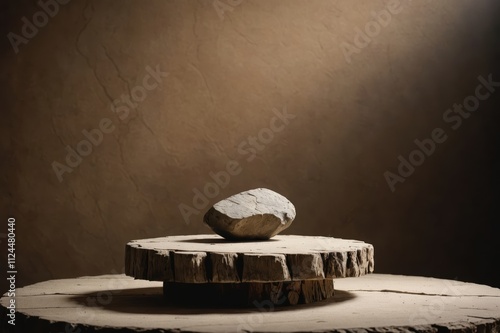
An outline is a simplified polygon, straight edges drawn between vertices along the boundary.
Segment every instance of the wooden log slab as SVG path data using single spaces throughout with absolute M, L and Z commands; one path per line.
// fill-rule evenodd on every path
M 263 302 L 271 302 L 275 306 L 282 306 L 302 304 L 307 304 L 324 300 L 334 296 L 334 286 L 333 279 L 324 279 L 320 280 L 309 280 L 261 283 L 256 282 L 232 283 L 205 283 L 201 284 L 170 282 L 164 282 L 163 287 L 163 293 L 167 301 L 173 304 L 188 306 L 255 306 Z
M 361 241 L 340 239 L 331 237 L 280 235 L 266 241 L 231 242 L 217 235 L 188 235 L 186 236 L 173 236 L 131 241 L 126 245 L 125 266 L 126 275 L 142 280 L 188 283 L 227 283 L 297 281 L 315 279 L 319 280 L 346 277 L 355 277 L 374 272 L 374 247 Z
M 16 326 L 8 324 L 6 318 L 10 298 L 5 294 L 0 300 L 0 332 L 35 332 L 39 333 L 96 332 L 102 333 L 205 332 L 342 332 L 346 333 L 355 332 L 500 332 L 500 289 L 476 284 L 429 278 L 388 275 L 370 274 L 360 277 L 335 280 L 335 296 L 324 301 L 290 307 L 275 307 L 272 300 L 265 300 L 250 308 L 223 307 L 215 308 L 171 305 L 165 301 L 162 292 L 162 282 L 150 282 L 119 275 L 111 275 L 47 281 L 16 289 Z

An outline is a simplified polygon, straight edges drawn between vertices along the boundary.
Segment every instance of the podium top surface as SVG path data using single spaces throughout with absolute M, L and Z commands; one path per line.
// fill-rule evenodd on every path
M 285 254 L 298 254 L 352 251 L 372 246 L 362 241 L 342 239 L 340 238 L 317 236 L 278 235 L 268 240 L 236 241 L 229 241 L 216 234 L 202 234 L 200 235 L 190 235 L 170 236 L 130 241 L 128 245 L 134 246 L 137 245 L 145 249 L 150 249 L 176 251 L 209 252 L 256 254 L 280 253 Z
M 329 237 L 313 236 L 279 235 L 264 241 L 229 241 L 217 235 L 186 235 L 182 236 L 171 236 L 131 241 L 126 246 L 126 274 L 136 278 L 157 281 L 192 283 L 222 283 L 286 281 L 360 276 L 372 272 L 374 268 L 374 249 L 372 245 L 361 241 Z

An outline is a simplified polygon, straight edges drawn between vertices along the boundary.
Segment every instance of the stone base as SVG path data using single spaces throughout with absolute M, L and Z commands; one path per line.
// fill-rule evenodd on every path
M 191 306 L 237 306 L 268 307 L 305 304 L 321 301 L 334 296 L 334 284 L 332 279 L 322 279 L 320 280 L 310 280 L 279 282 L 259 283 L 204 283 L 200 284 L 167 282 L 163 282 L 163 292 L 166 299 L 173 304 L 179 304 Z

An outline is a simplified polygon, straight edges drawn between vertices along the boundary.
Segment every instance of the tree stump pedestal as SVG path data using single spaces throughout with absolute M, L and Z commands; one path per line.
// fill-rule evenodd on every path
M 6 293 L 0 300 L 1 332 L 73 333 L 96 332 L 102 333 L 231 332 L 351 332 L 355 333 L 378 332 L 500 332 L 500 289 L 470 283 L 419 277 L 371 274 L 374 266 L 374 246 L 359 241 L 322 237 L 291 236 L 279 235 L 267 241 L 249 242 L 229 242 L 216 235 L 197 235 L 193 236 L 174 236 L 132 241 L 126 245 L 125 275 L 109 275 L 47 281 L 17 289 L 15 297 L 15 309 L 11 308 L 13 298 Z M 16 325 L 10 325 L 7 320 L 13 314 Z
M 191 235 L 189 236 L 173 236 L 131 241 L 126 245 L 126 275 L 139 279 L 164 282 L 164 296 L 170 300 L 197 305 L 214 305 L 249 306 L 265 300 L 270 301 L 275 305 L 293 305 L 320 301 L 334 296 L 334 278 L 361 276 L 374 271 L 374 249 L 372 245 L 359 241 L 325 237 L 279 235 L 267 241 L 228 241 L 218 235 Z

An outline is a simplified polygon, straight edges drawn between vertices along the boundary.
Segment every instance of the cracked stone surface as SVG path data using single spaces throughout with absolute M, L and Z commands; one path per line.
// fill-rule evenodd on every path
M 239 193 L 218 202 L 208 210 L 204 217 L 204 221 L 213 231 L 227 239 L 234 240 L 269 239 L 276 235 L 290 226 L 296 215 L 295 207 L 287 198 L 278 193 L 268 189 L 262 188 L 258 188 Z
M 500 332 L 500 290 L 483 285 L 423 277 L 371 274 L 363 277 L 335 279 L 335 295 L 331 300 L 323 301 L 320 306 L 300 306 L 291 311 L 274 311 L 269 300 L 263 300 L 261 307 L 239 308 L 204 308 L 171 306 L 162 299 L 162 282 L 142 281 L 120 275 L 109 275 L 48 281 L 18 289 L 16 294 L 17 314 L 16 326 L 7 325 L 7 332 L 63 332 L 68 322 L 74 331 L 91 332 L 139 332 L 143 333 L 164 332 L 304 332 L 355 333 L 378 332 L 457 332 Z M 0 301 L 0 315 L 4 316 L 10 299 L 4 296 Z M 254 319 L 257 312 L 259 320 Z

